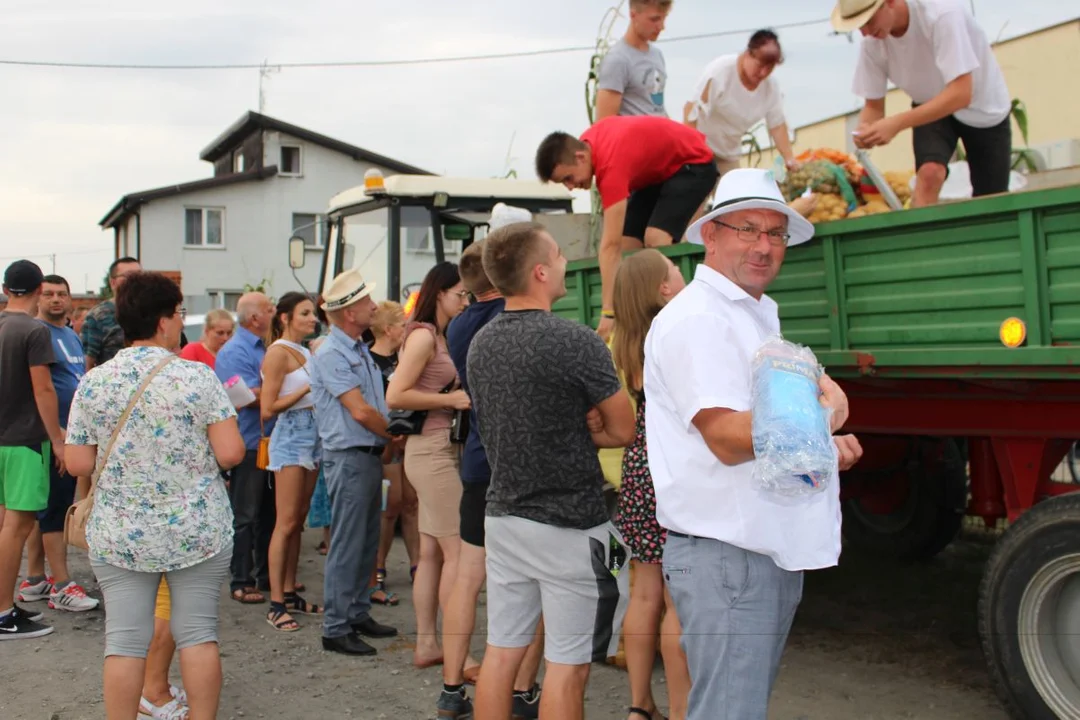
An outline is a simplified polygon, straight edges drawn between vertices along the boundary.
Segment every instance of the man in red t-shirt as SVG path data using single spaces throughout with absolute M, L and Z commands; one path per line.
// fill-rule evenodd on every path
M 602 316 L 597 332 L 606 340 L 613 324 L 612 298 L 614 281 L 623 250 L 669 245 L 681 238 L 689 223 L 715 186 L 718 175 L 711 150 L 701 132 L 667 118 L 647 116 L 612 116 L 598 121 L 578 139 L 564 132 L 551 133 L 541 144 L 536 155 L 536 170 L 541 181 L 561 183 L 570 189 L 591 189 L 595 177 L 604 212 L 604 226 L 598 254 L 602 283 Z

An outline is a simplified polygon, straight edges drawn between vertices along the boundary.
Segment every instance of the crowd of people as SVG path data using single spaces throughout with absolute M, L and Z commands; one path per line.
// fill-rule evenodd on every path
M 599 332 L 551 313 L 565 292 L 566 261 L 555 238 L 525 211 L 497 205 L 485 238 L 427 272 L 411 315 L 395 302 L 375 303 L 375 286 L 354 269 L 339 274 L 320 295 L 245 293 L 233 313 L 212 311 L 198 340 L 184 338 L 183 296 L 174 282 L 123 257 L 109 267 L 111 299 L 76 315 L 67 282 L 22 259 L 7 268 L 2 282 L 9 303 L 0 320 L 0 640 L 42 637 L 54 629 L 23 605 L 43 600 L 56 611 L 88 612 L 100 606 L 68 572 L 65 521 L 73 502 L 93 503 L 85 533 L 91 564 L 106 605 L 104 692 L 107 718 L 215 718 L 223 679 L 217 634 L 222 585 L 237 604 L 265 605 L 265 620 L 276 632 L 297 632 L 306 618 L 319 618 L 324 650 L 359 657 L 379 652 L 369 641 L 399 634 L 372 616 L 373 606 L 400 603 L 387 578 L 387 558 L 399 524 L 408 556 L 416 621 L 415 668 L 442 667 L 443 686 L 433 701 L 440 720 L 582 718 L 591 662 L 605 661 L 625 638 L 631 720 L 661 718 L 651 685 L 659 636 L 672 719 L 763 718 L 802 589 L 802 572 L 836 564 L 840 550 L 839 480 L 797 502 L 772 496 L 755 486 L 750 362 L 760 343 L 781 330 L 776 304 L 765 294 L 789 248 L 814 236 L 804 208 L 787 203 L 770 172 L 736 166 L 743 133 L 763 117 L 785 163 L 795 166 L 779 90 L 770 72 L 784 59 L 778 37 L 767 29 L 754 34 L 743 52 L 709 63 L 677 123 L 664 111 L 665 64 L 655 42 L 670 10 L 671 0 L 631 0 L 630 28 L 600 66 L 595 124 L 579 138 L 555 132 L 542 143 L 535 159 L 540 179 L 600 191 L 606 222 L 600 250 L 602 308 Z M 1009 138 L 996 69 L 980 31 L 957 0 L 839 0 L 833 24 L 865 35 L 855 87 L 867 98 L 856 143 L 874 147 L 913 126 L 921 203 L 933 201 L 958 137 L 969 149 L 977 194 L 998 190 L 1000 145 Z M 304 526 L 323 531 L 319 548 L 326 556 L 321 606 L 297 575 Z M 704 258 L 689 283 L 658 247 L 682 240 L 703 245 Z M 827 375 L 819 388 L 834 434 L 845 424 L 848 401 Z M 617 510 L 608 510 L 599 452 L 621 450 Z M 912 92 L 916 108 L 885 119 L 882 100 L 889 78 Z M 470 656 L 479 593 L 487 586 L 487 643 L 482 659 Z M 856 437 L 836 434 L 838 467 L 850 468 L 862 454 Z M 927 39 L 930 26 L 949 29 L 952 49 Z M 178 649 L 184 688 L 170 684 L 169 667 Z M 29 572 L 16 588 L 24 546 Z

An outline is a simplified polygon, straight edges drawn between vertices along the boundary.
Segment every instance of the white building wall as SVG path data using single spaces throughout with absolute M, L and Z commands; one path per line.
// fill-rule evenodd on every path
M 141 261 L 146 270 L 179 270 L 189 312 L 204 312 L 221 299 L 212 293 L 241 291 L 245 286 L 267 283 L 272 296 L 301 289 L 288 266 L 288 241 L 292 234 L 294 212 L 325 216 L 330 198 L 345 189 L 362 184 L 364 173 L 373 165 L 356 161 L 346 155 L 275 132 L 264 134 L 264 165 L 280 165 L 281 144 L 301 146 L 301 175 L 296 177 L 277 176 L 152 201 L 137 209 L 141 216 Z M 224 248 L 185 246 L 185 208 L 225 208 Z M 296 273 L 310 292 L 317 292 L 322 259 L 322 249 L 310 249 L 304 267 Z M 127 221 L 129 242 L 125 245 L 123 227 L 121 231 L 121 249 L 128 248 L 131 255 L 135 252 L 134 216 Z M 373 280 L 385 286 L 385 250 L 380 271 L 373 270 Z M 357 248 L 358 261 L 367 254 L 371 246 Z M 319 237 L 325 242 L 330 232 L 323 226 Z

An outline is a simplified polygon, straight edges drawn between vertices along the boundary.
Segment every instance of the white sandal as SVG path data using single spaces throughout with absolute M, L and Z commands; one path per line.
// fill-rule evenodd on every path
M 139 715 L 142 717 L 148 717 L 154 720 L 187 720 L 189 713 L 188 708 L 182 704 L 175 698 L 161 706 L 156 706 L 149 702 L 146 698 L 141 697 L 139 707 Z

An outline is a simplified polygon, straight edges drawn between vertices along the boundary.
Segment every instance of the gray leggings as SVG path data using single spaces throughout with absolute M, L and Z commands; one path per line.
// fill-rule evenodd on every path
M 106 611 L 106 639 L 105 656 L 145 658 L 153 636 L 156 597 L 162 574 L 127 570 L 91 558 L 91 565 L 104 595 Z M 196 565 L 180 570 L 164 573 L 171 596 L 171 631 L 179 649 L 218 641 L 218 624 L 221 589 L 228 576 L 232 550 L 231 546 L 220 553 Z

